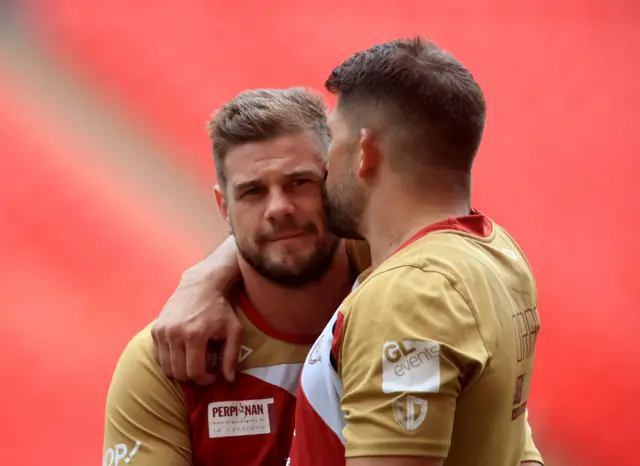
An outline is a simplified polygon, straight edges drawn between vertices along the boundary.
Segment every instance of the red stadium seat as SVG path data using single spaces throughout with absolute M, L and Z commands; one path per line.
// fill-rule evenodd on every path
M 200 253 L 192 238 L 153 214 L 153 210 L 137 201 L 135 192 L 104 176 L 87 156 L 93 149 L 82 146 L 71 128 L 64 128 L 53 113 L 37 105 L 36 100 L 5 75 L 0 77 L 0 133 L 2 137 L 2 155 L 0 159 L 0 258 L 0 292 L 4 309 L 0 337 L 4 351 L 3 386 L 0 392 L 0 433 L 3 462 L 30 465 L 53 463 L 82 464 L 97 462 L 100 455 L 105 396 L 114 365 L 126 341 L 155 316 L 174 287 L 182 269 Z

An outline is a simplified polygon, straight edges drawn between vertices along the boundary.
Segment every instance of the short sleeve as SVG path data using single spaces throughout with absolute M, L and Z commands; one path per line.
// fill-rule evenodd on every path
M 481 373 L 489 356 L 478 331 L 474 317 L 463 298 L 443 275 L 406 265 L 370 277 L 346 303 L 339 356 L 339 367 L 344 389 L 342 404 L 346 425 L 343 432 L 347 457 L 370 456 L 414 456 L 446 458 L 450 447 L 456 403 L 464 378 Z
M 359 240 L 345 240 L 345 247 L 351 266 L 360 274 L 371 266 L 371 259 L 370 248 L 368 242 Z
M 521 462 L 537 462 L 542 465 L 544 465 L 543 459 L 541 454 L 534 443 L 532 431 L 528 418 L 528 411 L 525 411 L 525 445 L 523 455 Z
M 149 327 L 132 339 L 125 349 L 116 367 L 107 397 L 103 455 L 103 466 L 114 466 L 118 464 L 134 464 L 138 466 L 154 466 L 160 464 L 171 466 L 190 466 L 192 462 L 186 406 L 179 386 L 165 376 L 153 356 L 153 345 Z

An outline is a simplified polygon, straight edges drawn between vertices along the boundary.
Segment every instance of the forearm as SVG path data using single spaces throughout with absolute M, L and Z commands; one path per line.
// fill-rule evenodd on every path
M 211 252 L 206 257 L 183 273 L 181 279 L 181 286 L 186 286 L 205 283 L 212 289 L 220 291 L 227 291 L 240 279 L 240 271 L 238 263 L 236 242 L 233 236 L 229 236 L 224 240 Z

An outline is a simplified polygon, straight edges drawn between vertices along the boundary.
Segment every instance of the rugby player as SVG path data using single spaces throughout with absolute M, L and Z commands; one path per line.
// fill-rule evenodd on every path
M 293 432 L 295 397 L 301 367 L 311 345 L 351 287 L 357 273 L 350 266 L 344 245 L 327 228 L 323 190 L 328 139 L 325 108 L 321 97 L 303 89 L 246 91 L 240 94 L 217 112 L 210 125 L 218 184 L 215 190 L 216 201 L 237 245 L 241 283 L 233 289 L 231 301 L 243 327 L 237 379 L 234 384 L 222 382 L 211 388 L 166 378 L 154 357 L 151 328 L 147 327 L 131 340 L 118 361 L 107 398 L 103 466 L 130 463 L 135 466 L 240 465 L 283 465 L 289 453 Z
M 291 465 L 512 465 L 522 461 L 543 464 L 539 455 L 531 446 L 526 408 L 539 323 L 535 282 L 526 258 L 514 240 L 492 220 L 470 207 L 471 168 L 484 130 L 485 104 L 482 91 L 469 72 L 453 57 L 433 44 L 419 38 L 382 44 L 355 55 L 333 71 L 326 85 L 339 99 L 330 121 L 332 140 L 329 157 L 327 186 L 331 228 L 343 236 L 368 239 L 372 252 L 373 272 L 361 276 L 358 285 L 330 320 L 306 360 L 299 389 Z M 159 340 L 159 351 L 171 353 L 180 332 L 168 328 L 180 328 L 179 314 L 192 314 L 192 309 L 171 310 L 162 335 L 174 335 L 174 341 Z M 200 323 L 234 319 L 215 306 L 202 306 L 198 315 Z M 201 276 L 214 274 L 211 268 Z M 210 336 L 223 331 L 218 327 Z

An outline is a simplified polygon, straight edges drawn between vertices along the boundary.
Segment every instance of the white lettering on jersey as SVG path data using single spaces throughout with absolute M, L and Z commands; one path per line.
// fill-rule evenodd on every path
M 316 341 L 312 350 L 307 357 L 302 373 L 301 382 L 304 393 L 310 405 L 333 432 L 344 442 L 342 432 L 346 424 L 344 420 L 340 405 L 344 390 L 340 379 L 332 367 L 330 361 L 330 355 L 333 336 L 333 327 L 337 319 L 339 308 Z
M 268 434 L 271 432 L 270 428 L 269 405 L 275 402 L 272 397 L 268 399 L 247 400 L 241 401 L 218 402 L 210 403 L 208 407 L 209 438 L 215 438 Z
M 440 386 L 440 344 L 430 341 L 405 340 L 385 342 L 382 353 L 382 389 L 384 393 L 403 392 L 407 391 L 427 393 L 438 393 Z
M 408 395 L 393 402 L 392 406 L 393 408 L 394 416 L 399 425 L 406 430 L 411 431 L 416 430 L 423 422 L 426 416 L 428 404 L 427 400 L 422 399 L 411 395 Z
M 129 453 L 128 446 L 123 443 L 118 444 L 113 447 L 107 449 L 104 454 L 102 462 L 103 466 L 115 466 L 119 465 L 121 460 L 126 464 L 128 464 L 136 453 L 137 453 L 141 445 L 141 441 L 136 441 Z

